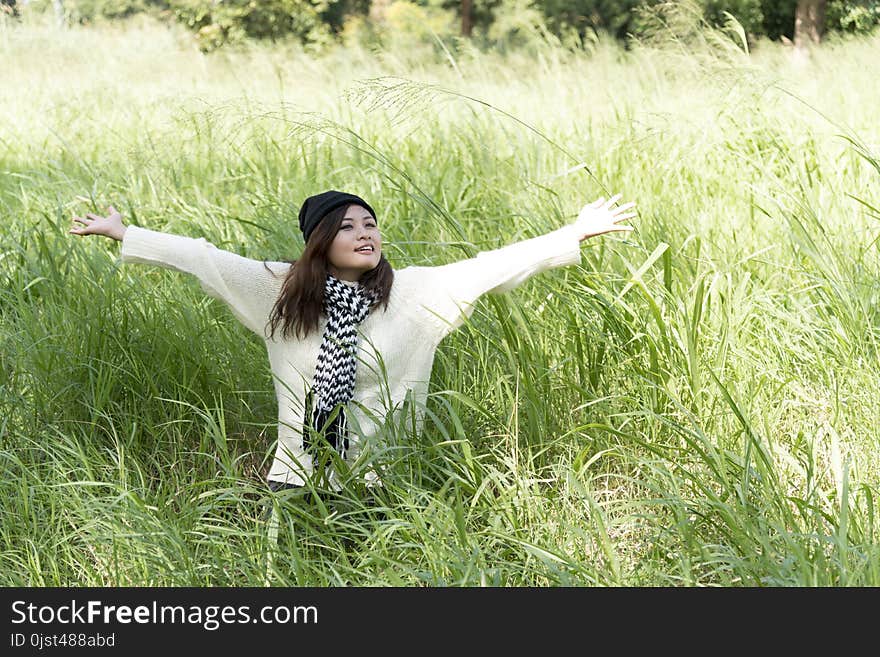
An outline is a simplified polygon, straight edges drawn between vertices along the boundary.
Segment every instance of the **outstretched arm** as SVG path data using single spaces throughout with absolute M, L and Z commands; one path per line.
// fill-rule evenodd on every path
M 289 265 L 285 263 L 268 263 L 273 272 L 268 271 L 261 261 L 248 259 L 216 247 L 202 238 L 197 239 L 150 230 L 134 226 L 124 226 L 120 213 L 110 206 L 107 217 L 91 214 L 72 219 L 85 227 L 71 229 L 70 233 L 78 235 L 102 235 L 122 242 L 121 261 L 156 265 L 194 275 L 208 294 L 225 302 L 240 321 L 263 338 L 263 331 Z
M 634 227 L 620 223 L 635 216 L 633 203 L 616 206 L 621 196 L 617 195 L 606 201 L 603 197 L 583 207 L 575 222 L 544 235 L 518 242 L 496 250 L 481 252 L 474 258 L 436 267 L 419 268 L 421 288 L 420 309 L 427 314 L 440 333 L 441 339 L 463 324 L 472 313 L 475 302 L 484 293 L 500 293 L 513 289 L 533 275 L 553 268 L 579 263 L 581 258 L 580 243 L 589 238 L 616 231 L 632 231 Z

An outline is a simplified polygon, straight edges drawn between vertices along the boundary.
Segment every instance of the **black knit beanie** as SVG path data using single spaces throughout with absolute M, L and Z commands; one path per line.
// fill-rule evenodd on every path
M 361 198 L 355 195 L 333 190 L 330 190 L 307 198 L 303 203 L 299 213 L 299 227 L 303 233 L 306 244 L 314 229 L 327 214 L 333 210 L 345 205 L 354 204 L 365 207 L 375 219 L 376 215 L 372 208 Z

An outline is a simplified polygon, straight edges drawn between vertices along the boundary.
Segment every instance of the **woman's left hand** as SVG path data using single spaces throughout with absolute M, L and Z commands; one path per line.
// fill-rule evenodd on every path
M 636 217 L 636 212 L 626 212 L 635 207 L 635 202 L 630 202 L 614 207 L 621 195 L 617 194 L 607 200 L 601 198 L 583 207 L 574 225 L 578 227 L 580 234 L 579 241 L 595 236 L 615 231 L 631 231 L 635 229 L 631 226 L 625 225 L 619 225 L 619 222 Z

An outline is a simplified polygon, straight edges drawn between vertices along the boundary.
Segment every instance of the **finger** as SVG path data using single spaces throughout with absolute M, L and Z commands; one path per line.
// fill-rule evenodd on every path
M 635 202 L 628 202 L 615 208 L 615 212 L 619 212 L 625 210 L 635 207 Z
M 87 215 L 86 216 L 90 218 L 95 220 L 104 218 L 99 216 L 93 213 L 87 213 Z
M 110 214 L 117 213 L 117 210 L 111 205 L 112 206 L 108 206 L 108 210 Z
M 587 206 L 587 207 L 592 208 L 600 208 L 605 201 L 605 197 L 601 197 L 596 200 Z
M 613 230 L 632 229 L 631 226 L 615 223 L 611 223 L 604 226 L 602 230 Z
M 620 194 L 616 194 L 610 198 L 604 205 L 603 207 L 608 208 L 612 206 L 620 199 L 622 195 Z
M 86 225 L 89 223 L 88 220 L 81 218 L 83 217 L 74 216 L 72 220 L 79 223 Z
M 617 216 L 615 216 L 614 221 L 616 223 L 618 222 L 636 217 L 636 213 L 628 213 L 623 215 Z

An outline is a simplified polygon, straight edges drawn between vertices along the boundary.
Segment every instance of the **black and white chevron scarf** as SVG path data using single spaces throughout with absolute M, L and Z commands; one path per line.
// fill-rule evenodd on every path
M 351 400 L 354 391 L 358 340 L 357 327 L 366 317 L 379 299 L 378 293 L 365 287 L 359 283 L 355 286 L 346 285 L 332 275 L 328 275 L 326 282 L 323 309 L 328 318 L 318 356 L 313 388 L 309 393 L 304 414 L 303 438 L 304 446 L 314 457 L 321 440 L 313 440 L 313 432 L 324 432 L 324 438 L 344 459 L 348 447 L 347 424 L 344 412 L 344 404 Z M 338 406 L 339 412 L 328 425 L 327 420 Z

